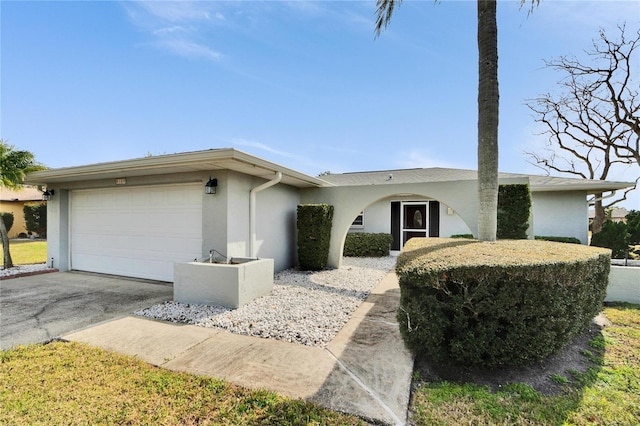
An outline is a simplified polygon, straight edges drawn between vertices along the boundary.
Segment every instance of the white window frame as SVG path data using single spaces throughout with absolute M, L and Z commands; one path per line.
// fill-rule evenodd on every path
M 365 222 L 364 211 L 363 211 L 358 215 L 357 215 L 355 219 L 353 221 L 350 227 L 352 229 L 363 229 L 365 226 Z M 359 218 L 360 218 L 359 222 L 361 223 L 357 224 Z

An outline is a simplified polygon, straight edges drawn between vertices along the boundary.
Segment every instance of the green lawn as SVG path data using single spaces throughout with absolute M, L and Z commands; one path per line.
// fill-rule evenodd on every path
M 56 342 L 46 345 L 31 345 L 0 352 L 0 424 L 62 424 L 257 425 L 345 425 L 364 424 L 357 418 L 330 411 L 306 402 L 288 399 L 266 391 L 252 391 L 215 379 L 168 371 L 132 358 L 75 343 Z M 510 384 L 497 393 L 476 385 L 440 382 L 422 385 L 415 393 L 412 403 L 413 420 L 416 425 L 444 425 L 463 424 L 486 425 L 637 425 L 640 417 L 640 305 L 622 304 L 605 308 L 605 314 L 612 324 L 604 328 L 601 335 L 591 341 L 594 352 L 585 351 L 584 355 L 596 361 L 596 367 L 586 373 L 570 372 L 565 376 L 555 375 L 554 380 L 566 386 L 564 392 L 556 396 L 545 396 L 524 384 Z
M 598 365 L 586 373 L 568 372 L 567 376 L 555 375 L 551 379 L 566 386 L 564 392 L 556 396 L 545 396 L 523 383 L 504 386 L 500 392 L 491 392 L 488 388 L 469 384 L 456 384 L 443 382 L 423 384 L 415 393 L 413 400 L 414 419 L 416 425 L 440 425 L 463 424 L 486 425 L 638 425 L 640 417 L 640 305 L 620 304 L 605 308 L 605 316 L 613 323 L 602 330 L 602 334 L 590 342 L 594 352 L 584 350 L 583 355 L 592 359 Z M 603 356 L 595 355 L 604 349 Z
M 11 255 L 14 265 L 21 265 L 30 264 L 45 263 L 47 259 L 47 242 L 42 240 L 37 240 L 33 241 L 27 240 L 11 240 L 9 246 Z M 3 250 L 0 250 L 0 265 L 4 262 Z
M 29 345 L 0 353 L 0 425 L 40 424 L 47 425 L 90 425 L 94 424 L 167 425 L 351 425 L 365 424 L 357 418 L 330 411 L 313 404 L 281 397 L 271 392 L 247 390 L 216 379 L 175 372 L 155 367 L 134 358 L 120 355 L 76 343 L 55 342 L 47 345 Z

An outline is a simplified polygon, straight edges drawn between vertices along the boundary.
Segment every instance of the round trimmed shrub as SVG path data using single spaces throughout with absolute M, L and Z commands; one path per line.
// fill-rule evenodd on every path
M 404 340 L 411 351 L 438 363 L 486 367 L 529 364 L 547 357 L 569 343 L 583 331 L 600 311 L 606 294 L 610 264 L 610 250 L 545 241 L 509 240 L 490 242 L 454 239 L 414 238 L 408 242 L 398 259 L 396 268 L 401 290 L 401 300 L 397 315 Z

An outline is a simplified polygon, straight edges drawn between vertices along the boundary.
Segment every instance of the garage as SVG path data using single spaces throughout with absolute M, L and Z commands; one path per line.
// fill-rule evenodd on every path
M 70 269 L 173 282 L 173 262 L 191 261 L 202 255 L 202 189 L 200 184 L 180 184 L 114 188 L 70 191 Z

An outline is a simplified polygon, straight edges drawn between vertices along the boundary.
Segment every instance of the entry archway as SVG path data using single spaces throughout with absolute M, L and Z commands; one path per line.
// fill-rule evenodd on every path
M 349 229 L 355 217 L 362 211 L 377 201 L 396 196 L 413 196 L 428 199 L 438 200 L 454 210 L 471 231 L 473 235 L 477 235 L 477 218 L 478 214 L 477 185 L 476 181 L 456 181 L 452 182 L 414 183 L 393 184 L 327 187 L 307 190 L 302 194 L 301 203 L 326 203 L 334 206 L 334 213 L 329 254 L 328 265 L 332 267 L 339 267 L 342 259 L 344 242 Z

